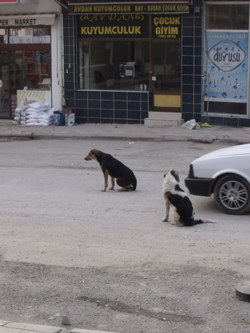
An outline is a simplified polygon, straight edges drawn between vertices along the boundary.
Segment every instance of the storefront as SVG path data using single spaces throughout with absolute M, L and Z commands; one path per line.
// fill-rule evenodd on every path
M 166 119 L 207 121 L 211 124 L 238 126 L 250 126 L 249 79 L 249 22 L 250 0 L 233 1 L 205 0 L 159 0 L 155 1 L 91 0 L 0 0 L 0 118 L 11 118 L 17 103 L 26 103 L 36 96 L 47 102 L 53 107 L 73 109 L 76 114 L 76 123 L 133 123 L 144 124 L 150 115 L 156 115 L 160 122 Z M 63 7 L 63 20 L 61 13 Z
M 153 1 L 137 1 L 130 2 L 116 1 L 73 1 L 68 1 L 69 10 L 64 12 L 65 75 L 65 98 L 67 107 L 75 109 L 77 122 L 110 123 L 144 123 L 144 119 L 148 117 L 149 111 L 177 114 L 181 120 L 182 88 L 182 68 L 183 30 L 185 35 L 185 18 L 190 19 L 191 0 Z
M 204 113 L 212 124 L 222 124 L 234 126 L 250 126 L 249 81 L 249 23 L 250 1 L 204 1 L 204 53 L 203 57 L 204 75 Z
M 68 8 L 64 13 L 65 77 L 65 96 L 66 106 L 75 110 L 77 123 L 135 123 L 144 124 L 150 115 L 155 114 L 160 122 L 167 119 L 206 121 L 215 124 L 237 126 L 250 126 L 249 77 L 249 0 L 238 1 L 210 0 L 134 1 L 68 0 Z
M 0 19 L 0 118 L 11 118 L 16 107 L 34 101 L 39 101 L 43 103 L 48 103 L 50 107 L 62 108 L 62 49 L 61 42 L 62 38 L 61 31 L 62 22 L 60 13 L 61 11 L 61 6 L 50 0 L 0 0 L 0 8 L 1 12 Z

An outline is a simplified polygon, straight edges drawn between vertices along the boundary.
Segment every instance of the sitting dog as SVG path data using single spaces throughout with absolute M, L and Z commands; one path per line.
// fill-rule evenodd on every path
M 86 162 L 93 159 L 99 163 L 104 175 L 104 189 L 101 191 L 105 192 L 108 186 L 108 174 L 111 178 L 111 186 L 110 190 L 114 190 L 115 180 L 114 182 L 115 177 L 118 185 L 127 191 L 132 190 L 136 190 L 137 184 L 137 180 L 132 170 L 127 167 L 123 163 L 116 159 L 111 155 L 95 149 L 92 149 L 89 153 L 85 158 Z
M 189 198 L 182 188 L 179 185 L 179 181 L 180 181 L 178 172 L 174 170 L 170 170 L 169 172 L 164 175 L 164 179 L 162 187 L 162 191 L 163 197 L 165 201 L 166 207 L 166 215 L 162 222 L 168 222 L 169 217 L 170 209 L 171 208 L 173 215 L 171 222 L 171 224 L 178 226 L 194 226 L 194 225 L 206 222 L 200 219 L 195 221 L 194 217 L 194 210 L 191 202 Z

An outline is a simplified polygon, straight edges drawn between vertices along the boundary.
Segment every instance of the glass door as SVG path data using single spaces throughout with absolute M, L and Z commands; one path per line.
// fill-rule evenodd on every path
M 181 46 L 179 42 L 178 43 L 154 42 L 153 45 L 153 73 L 152 77 L 153 97 L 153 111 L 177 112 L 181 112 Z
M 8 51 L 0 51 L 0 119 L 3 118 L 9 118 L 10 116 L 10 86 L 9 65 L 9 56 Z

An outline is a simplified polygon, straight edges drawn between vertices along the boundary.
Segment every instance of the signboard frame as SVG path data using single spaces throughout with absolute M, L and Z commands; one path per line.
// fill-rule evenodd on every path
M 77 15 L 92 14 L 92 15 L 97 14 L 162 14 L 182 14 L 189 13 L 189 6 L 190 2 L 188 1 L 183 2 L 179 1 L 178 2 L 158 1 L 153 2 L 153 0 L 149 1 L 131 3 L 125 2 L 121 3 L 113 2 L 107 2 L 103 4 L 99 2 L 89 3 L 90 2 L 69 3 L 69 14 Z
M 12 4 L 16 4 L 20 1 L 18 0 L 0 0 L 0 5 Z
M 207 75 L 209 79 L 205 85 L 205 101 L 241 103 L 247 104 L 248 94 L 248 55 L 249 57 L 248 42 L 249 34 L 247 31 L 223 30 L 206 30 L 207 50 Z

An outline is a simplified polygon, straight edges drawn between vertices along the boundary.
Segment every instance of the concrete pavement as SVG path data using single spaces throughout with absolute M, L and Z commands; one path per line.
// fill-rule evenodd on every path
M 27 324 L 15 322 L 11 322 L 5 321 L 0 320 L 0 333 L 104 333 L 103 331 L 89 330 L 75 328 L 70 330 L 67 329 L 62 327 L 47 326 L 39 325 Z
M 106 139 L 125 140 L 130 142 L 135 141 L 191 141 L 196 142 L 211 143 L 215 141 L 239 144 L 250 143 L 250 127 L 243 127 L 213 126 L 208 128 L 194 129 L 191 130 L 180 127 L 148 127 L 145 125 L 96 124 L 81 124 L 74 126 L 31 126 L 13 125 L 12 120 L 0 120 L 0 139 L 31 138 L 36 139 Z

